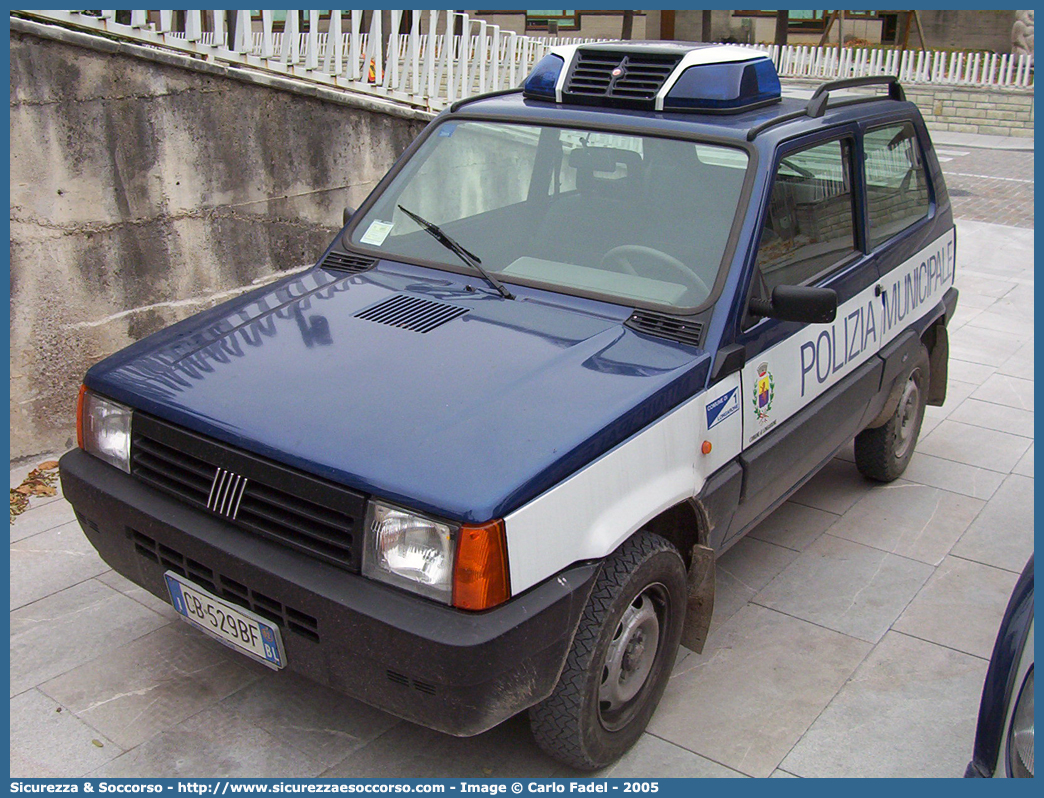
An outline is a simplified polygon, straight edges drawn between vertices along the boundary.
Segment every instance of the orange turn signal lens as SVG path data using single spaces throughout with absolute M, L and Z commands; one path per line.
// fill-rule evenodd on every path
M 86 390 L 86 386 L 82 384 L 78 395 L 76 411 L 76 424 L 77 444 L 79 448 L 84 449 L 83 423 L 83 412 L 84 398 Z
M 461 609 L 482 610 L 501 604 L 510 597 L 510 591 L 505 526 L 503 520 L 496 520 L 481 525 L 460 527 L 454 572 L 453 605 Z

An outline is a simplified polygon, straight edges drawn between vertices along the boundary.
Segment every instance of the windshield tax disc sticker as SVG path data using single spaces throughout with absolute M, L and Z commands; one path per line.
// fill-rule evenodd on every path
M 376 220 L 371 222 L 367 230 L 360 240 L 361 243 L 366 245 L 379 246 L 383 243 L 391 231 L 394 225 L 390 222 Z

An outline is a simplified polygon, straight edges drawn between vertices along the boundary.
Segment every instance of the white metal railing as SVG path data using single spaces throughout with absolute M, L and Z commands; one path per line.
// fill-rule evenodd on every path
M 388 11 L 389 29 L 382 30 L 382 13 L 353 10 L 320 18 L 320 11 L 287 11 L 278 31 L 274 11 L 251 12 L 250 25 L 231 25 L 224 11 L 104 11 L 99 12 L 67 11 L 30 11 L 22 14 L 204 56 L 208 59 L 245 65 L 331 86 L 384 96 L 435 111 L 457 100 L 480 93 L 516 87 L 551 46 L 597 40 L 593 39 L 524 36 L 463 13 L 434 10 L 410 11 L 409 33 L 399 34 L 405 11 Z M 307 18 L 307 31 L 300 30 L 299 12 Z
M 354 10 L 321 18 L 319 11 L 287 11 L 278 31 L 273 11 L 251 12 L 250 24 L 230 24 L 225 11 L 21 11 L 34 17 L 127 38 L 142 43 L 176 49 L 215 60 L 253 67 L 330 86 L 383 96 L 435 111 L 463 97 L 516 86 L 552 46 L 598 40 L 592 39 L 524 36 L 464 13 L 434 10 L 386 12 L 390 26 L 383 30 L 384 14 Z M 750 45 L 771 55 L 781 77 L 822 79 L 892 74 L 907 83 L 1028 87 L 1033 85 L 1032 59 L 1027 56 L 888 49 Z M 409 13 L 409 33 L 399 33 L 405 14 Z M 307 30 L 301 30 L 300 14 L 307 18 Z
M 1027 88 L 1033 86 L 1032 57 L 1024 55 L 888 49 L 823 47 L 770 45 L 757 47 L 771 56 L 781 77 L 802 78 L 838 78 L 896 74 L 901 82 L 915 84 L 919 83 Z

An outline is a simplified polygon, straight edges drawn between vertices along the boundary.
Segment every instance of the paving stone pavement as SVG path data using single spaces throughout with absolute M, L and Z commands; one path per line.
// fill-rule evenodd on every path
M 993 151 L 950 145 L 943 171 L 997 175 L 1002 190 L 989 181 L 973 181 L 976 195 L 1002 197 L 1012 213 L 958 198 L 958 286 L 963 290 L 952 329 L 949 395 L 944 407 L 929 409 L 916 455 L 901 480 L 883 487 L 863 480 L 855 470 L 851 446 L 719 561 L 715 615 L 706 651 L 680 654 L 663 702 L 637 746 L 603 775 L 659 777 L 960 776 L 970 756 L 979 697 L 993 639 L 1010 591 L 1033 548 L 1033 264 L 1032 185 L 999 180 L 1032 173 L 1032 152 Z M 246 660 L 180 622 L 167 605 L 109 570 L 85 542 L 68 504 L 61 497 L 37 501 L 11 527 L 11 776 L 574 776 L 535 748 L 523 716 L 472 739 L 458 739 L 415 726 L 284 672 L 275 673 Z M 13 487 L 36 461 L 11 470 Z
M 935 143 L 955 214 L 958 218 L 1029 228 L 1033 228 L 1033 212 L 1034 184 L 1033 178 L 1034 156 L 1032 151 L 1008 151 Z

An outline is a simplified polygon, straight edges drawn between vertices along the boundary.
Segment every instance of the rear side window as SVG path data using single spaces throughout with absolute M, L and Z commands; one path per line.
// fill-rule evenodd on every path
M 777 284 L 797 285 L 812 282 L 855 252 L 853 201 L 850 174 L 850 147 L 847 141 L 835 140 L 785 156 L 778 167 L 758 250 L 757 263 L 760 273 L 760 289 L 767 297 Z
M 913 125 L 907 122 L 868 131 L 864 137 L 865 164 L 869 218 L 869 244 L 874 248 L 919 220 L 927 216 L 929 208 L 928 182 Z

